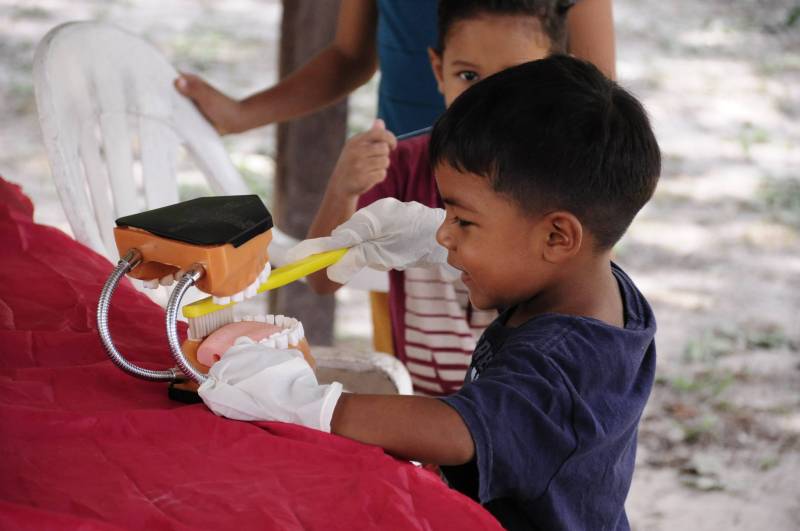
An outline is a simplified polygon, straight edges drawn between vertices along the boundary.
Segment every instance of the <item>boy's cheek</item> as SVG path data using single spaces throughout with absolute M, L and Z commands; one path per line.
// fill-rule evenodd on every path
M 492 299 L 473 286 L 468 286 L 468 297 L 471 305 L 478 310 L 491 310 L 497 307 Z

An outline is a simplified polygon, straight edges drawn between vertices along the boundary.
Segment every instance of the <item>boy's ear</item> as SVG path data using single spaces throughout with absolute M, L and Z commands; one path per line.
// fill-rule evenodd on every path
M 437 84 L 438 91 L 442 94 L 444 94 L 443 77 L 443 68 L 442 59 L 441 55 L 437 52 L 431 47 L 428 47 L 428 52 L 429 58 L 431 65 L 432 71 L 435 77 Z
M 554 264 L 562 263 L 576 255 L 580 251 L 583 241 L 583 227 L 577 217 L 567 211 L 556 211 L 546 215 L 542 221 L 546 239 L 542 251 L 544 260 Z

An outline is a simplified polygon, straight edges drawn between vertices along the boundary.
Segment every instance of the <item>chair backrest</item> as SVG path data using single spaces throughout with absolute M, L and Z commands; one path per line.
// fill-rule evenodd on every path
M 413 395 L 413 386 L 411 376 L 404 364 L 395 357 L 389 354 L 350 347 L 333 347 L 313 346 L 312 353 L 317 363 L 317 377 L 321 383 L 341 382 L 349 392 L 372 394 L 390 394 Z M 373 378 L 368 374 L 373 372 Z
M 251 192 L 231 162 L 217 133 L 189 100 L 178 93 L 172 85 L 178 73 L 157 49 L 144 40 L 110 24 L 87 21 L 66 23 L 51 30 L 38 45 L 34 61 L 34 77 L 37 107 L 45 144 L 59 197 L 76 239 L 113 260 L 117 257 L 113 236 L 114 220 L 118 217 L 178 202 L 176 163 L 182 145 L 217 194 L 246 194 Z

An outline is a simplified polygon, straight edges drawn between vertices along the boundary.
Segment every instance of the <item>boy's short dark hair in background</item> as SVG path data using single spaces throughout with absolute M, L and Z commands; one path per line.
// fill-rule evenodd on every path
M 552 52 L 566 52 L 566 16 L 568 11 L 574 4 L 576 0 L 440 0 L 438 6 L 438 35 L 437 50 L 440 54 L 444 50 L 447 34 L 456 23 L 462 20 L 475 18 L 483 14 L 520 16 L 518 15 L 536 17 L 541 23 L 543 32 L 547 35 L 552 43 Z
M 517 203 L 523 211 L 534 214 L 564 209 L 574 214 L 594 237 L 600 251 L 612 247 L 624 233 L 636 214 L 654 193 L 660 170 L 660 151 L 645 111 L 636 98 L 606 77 L 590 63 L 563 55 L 558 55 L 510 68 L 481 81 L 458 97 L 434 126 L 430 142 L 431 165 L 446 163 L 459 170 L 486 177 L 495 191 L 504 194 Z

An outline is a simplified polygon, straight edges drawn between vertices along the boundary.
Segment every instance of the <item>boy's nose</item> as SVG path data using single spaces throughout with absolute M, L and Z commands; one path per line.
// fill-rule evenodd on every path
M 444 247 L 449 250 L 453 250 L 454 246 L 454 240 L 448 228 L 447 218 L 444 221 L 437 230 L 436 235 L 436 239 L 438 243 Z

